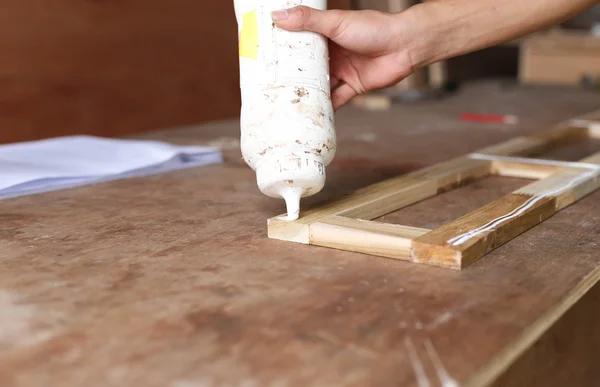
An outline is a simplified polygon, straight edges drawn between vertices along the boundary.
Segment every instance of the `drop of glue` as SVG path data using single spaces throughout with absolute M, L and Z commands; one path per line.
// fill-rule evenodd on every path
M 282 220 L 290 221 L 294 221 L 299 219 L 300 209 L 300 201 L 302 196 L 303 190 L 299 188 L 285 187 L 280 193 L 283 199 L 285 200 L 287 209 L 287 217 L 281 217 Z

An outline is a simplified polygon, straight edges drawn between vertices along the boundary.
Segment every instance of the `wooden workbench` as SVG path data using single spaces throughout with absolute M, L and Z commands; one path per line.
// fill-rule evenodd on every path
M 459 385 L 534 386 L 600 386 L 600 374 L 589 367 L 597 364 L 600 345 L 600 289 L 593 286 L 600 278 L 600 192 L 589 196 L 460 272 L 266 239 L 266 219 L 285 211 L 282 202 L 262 196 L 256 188 L 254 174 L 240 161 L 237 121 L 151 134 L 146 137 L 187 144 L 221 144 L 226 157 L 225 164 L 3 201 L 0 205 L 0 386 L 167 386 L 171 387 L 244 386 L 449 386 Z M 387 112 L 370 113 L 348 108 L 338 114 L 339 149 L 324 193 L 306 202 L 307 207 L 335 198 L 368 184 L 457 156 L 598 108 L 600 95 L 589 92 L 555 89 L 527 89 L 491 82 L 472 86 L 449 99 L 395 107 Z M 524 181 L 494 178 L 472 184 L 386 217 L 387 221 L 432 228 L 522 186 Z M 456 118 L 463 111 L 518 114 L 523 121 L 517 126 L 462 123 Z M 600 148 L 593 144 L 564 152 L 575 159 Z

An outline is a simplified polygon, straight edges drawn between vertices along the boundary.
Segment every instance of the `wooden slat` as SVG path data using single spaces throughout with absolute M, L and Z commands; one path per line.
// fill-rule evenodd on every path
M 360 204 L 354 205 L 348 205 L 344 210 L 339 212 L 339 215 L 354 218 L 371 220 L 397 210 L 434 196 L 438 193 L 437 185 L 434 180 L 416 179 L 420 183 L 405 185 L 400 182 L 395 189 L 386 189 L 382 190 L 380 195 L 376 190 L 368 194 L 369 200 L 363 200 Z
M 268 237 L 271 239 L 286 241 L 297 243 L 306 244 L 310 244 L 309 229 L 310 223 L 305 223 L 301 221 L 290 222 L 277 218 L 272 218 L 267 220 L 268 230 Z
M 492 170 L 493 174 L 504 177 L 508 177 L 530 179 L 543 179 L 551 175 L 561 169 L 561 167 L 553 165 L 545 165 L 511 161 L 493 161 L 492 166 Z
M 600 180 L 598 177 L 600 172 L 596 171 L 582 171 L 578 169 L 568 169 L 563 171 L 556 173 L 545 179 L 529 185 L 517 191 L 518 194 L 536 196 L 551 196 L 556 198 L 556 209 L 561 210 L 591 193 L 600 187 Z
M 475 153 L 490 155 L 501 156 L 527 156 L 539 151 L 546 146 L 546 142 L 541 139 L 521 136 L 523 137 L 516 137 L 499 144 L 493 145 L 479 150 Z
M 554 174 L 543 180 L 530 184 L 514 193 L 533 196 L 551 196 L 556 198 L 556 210 L 558 211 L 570 205 L 588 195 L 598 189 L 600 189 L 600 152 L 581 161 L 582 163 L 599 165 L 599 170 L 583 170 L 576 168 L 568 168 Z
M 595 164 L 599 166 L 600 168 L 600 152 L 598 152 L 594 154 L 581 160 L 580 162 L 585 163 L 591 164 Z
M 415 171 L 403 176 L 389 179 L 379 183 L 374 184 L 356 191 L 358 193 L 363 194 L 377 192 L 382 192 L 387 189 L 393 189 L 404 184 L 409 179 L 421 181 L 426 180 L 431 181 L 435 181 L 438 190 L 444 190 L 451 186 L 455 186 L 463 182 L 485 177 L 490 175 L 491 171 L 491 162 L 487 160 L 475 160 L 467 156 L 462 156 L 457 158 Z
M 600 121 L 598 122 L 593 122 L 588 128 L 588 136 L 593 139 L 600 139 Z
M 410 260 L 411 240 L 432 231 L 424 229 L 348 218 L 336 216 L 329 216 L 310 225 L 310 244 L 344 250 L 403 260 Z
M 588 137 L 588 132 L 587 128 L 575 127 L 567 123 L 565 124 L 560 124 L 555 126 L 549 130 L 540 131 L 532 135 L 531 138 L 540 140 L 549 148 L 566 145 L 575 142 L 587 139 Z
M 556 126 L 549 130 L 542 131 L 526 137 L 519 137 L 513 138 L 505 142 L 478 150 L 476 153 L 489 155 L 504 156 L 529 156 L 534 155 L 540 152 L 554 148 L 558 146 L 562 146 L 589 138 L 589 129 L 582 127 L 578 127 L 565 123 Z
M 570 122 L 571 125 L 575 127 L 580 127 L 587 128 L 588 136 L 593 139 L 600 139 L 600 117 L 590 116 L 590 118 L 584 118 L 572 120 Z
M 600 122 L 600 109 L 593 111 L 580 116 L 577 118 L 584 120 L 596 121 Z
M 476 260 L 551 216 L 555 213 L 555 200 L 551 198 L 543 198 L 536 202 L 531 202 L 531 196 L 513 194 L 504 197 L 414 240 L 413 245 L 412 258 L 413 262 L 458 269 L 464 268 Z M 510 217 L 506 215 L 519 211 L 519 215 Z M 463 235 L 463 239 L 456 240 L 456 238 Z
M 467 156 L 464 156 L 411 173 L 412 176 L 425 178 L 436 181 L 439 193 L 464 185 L 471 182 L 491 175 L 492 162 L 485 160 L 474 160 Z

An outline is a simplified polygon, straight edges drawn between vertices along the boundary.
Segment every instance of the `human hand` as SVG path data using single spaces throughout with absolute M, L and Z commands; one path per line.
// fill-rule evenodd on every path
M 394 85 L 412 73 L 413 69 L 407 43 L 408 35 L 402 28 L 402 23 L 397 22 L 396 15 L 373 11 L 351 11 L 331 10 L 323 11 L 303 6 L 273 12 L 273 21 L 278 27 L 290 31 L 309 31 L 319 33 L 330 39 L 330 64 L 332 99 L 333 107 L 337 110 L 357 95 Z
M 389 14 L 373 11 L 349 11 L 331 10 L 323 11 L 301 6 L 273 13 L 273 21 L 278 27 L 291 31 L 309 31 L 318 33 L 330 38 L 330 67 L 332 79 L 332 101 L 336 110 L 358 94 L 393 85 L 409 75 L 418 68 L 443 60 L 509 41 L 562 22 L 598 4 L 598 0 L 530 0 L 526 1 L 470 0 L 425 1 L 397 14 Z

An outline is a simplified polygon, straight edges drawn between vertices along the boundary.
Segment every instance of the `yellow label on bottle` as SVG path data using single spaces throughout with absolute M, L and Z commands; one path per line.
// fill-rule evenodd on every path
M 257 59 L 258 55 L 258 49 L 259 45 L 258 42 L 259 38 L 258 23 L 256 10 L 252 10 L 243 15 L 242 22 L 242 27 L 240 33 L 239 52 L 239 56 L 250 59 Z

